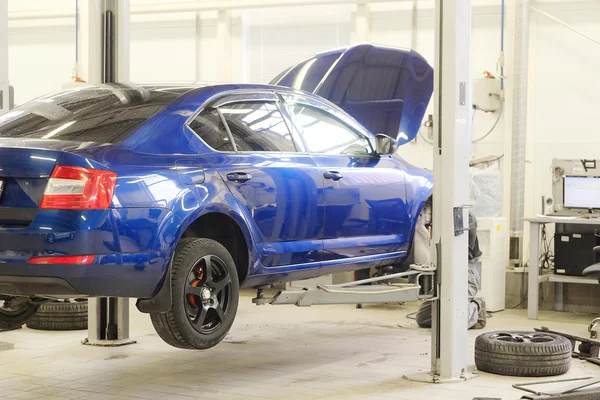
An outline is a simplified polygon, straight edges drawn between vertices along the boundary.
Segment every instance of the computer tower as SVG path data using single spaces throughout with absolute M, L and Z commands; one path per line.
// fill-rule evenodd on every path
M 576 233 L 571 232 L 569 233 L 555 233 L 554 240 L 554 270 L 555 274 L 574 276 L 581 276 L 584 269 L 596 262 L 596 255 L 593 251 L 594 246 L 598 245 L 598 238 L 594 232 Z

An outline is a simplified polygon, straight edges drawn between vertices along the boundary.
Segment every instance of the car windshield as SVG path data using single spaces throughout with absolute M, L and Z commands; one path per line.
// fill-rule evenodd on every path
M 84 142 L 117 143 L 125 139 L 141 125 L 182 93 L 178 91 L 152 90 L 121 84 L 110 84 L 98 86 L 86 86 L 55 93 L 38 98 L 19 107 L 0 117 L 0 138 L 26 138 L 64 140 Z

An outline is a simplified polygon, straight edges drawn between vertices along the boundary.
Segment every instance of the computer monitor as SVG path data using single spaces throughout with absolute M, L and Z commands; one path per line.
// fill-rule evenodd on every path
M 600 177 L 567 176 L 564 176 L 564 208 L 600 209 Z

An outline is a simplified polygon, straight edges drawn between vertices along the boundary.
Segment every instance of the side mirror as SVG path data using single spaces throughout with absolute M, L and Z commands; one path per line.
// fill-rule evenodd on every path
M 396 141 L 390 137 L 384 134 L 376 134 L 376 153 L 380 155 L 386 155 L 393 154 L 396 149 Z

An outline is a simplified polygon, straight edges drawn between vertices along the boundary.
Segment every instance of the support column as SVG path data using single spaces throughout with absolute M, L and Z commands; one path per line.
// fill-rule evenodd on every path
M 201 55 L 202 45 L 202 17 L 201 19 L 202 12 L 197 10 L 195 18 L 195 60 L 196 64 L 195 71 L 195 82 L 202 82 L 202 59 Z
M 103 5 L 102 9 L 103 17 L 103 25 L 102 34 L 103 42 L 102 55 L 103 75 L 102 80 L 104 83 L 117 82 L 128 82 L 130 79 L 130 53 L 129 49 L 130 45 L 130 17 L 129 0 L 103 0 Z
M 219 82 L 227 83 L 231 81 L 231 76 L 232 72 L 231 68 L 232 38 L 232 23 L 231 12 L 226 10 L 218 10 L 217 27 L 217 51 L 218 75 L 217 77 Z
M 468 243 L 467 232 L 457 232 L 456 217 L 462 217 L 463 227 L 468 227 L 468 211 L 465 207 L 469 202 L 469 158 L 472 134 L 471 120 L 472 106 L 471 73 L 471 0 L 436 0 L 436 55 L 435 68 L 436 72 L 434 124 L 440 131 L 435 139 L 434 172 L 434 243 L 440 243 L 438 251 L 440 285 L 439 302 L 439 367 L 437 371 L 441 380 L 464 380 L 467 365 Z
M 102 81 L 102 18 L 103 13 L 101 0 L 79 0 L 79 23 L 78 32 L 79 36 L 78 47 L 79 61 L 75 71 L 77 75 L 86 82 L 90 84 L 100 84 Z
M 432 316 L 432 369 L 430 373 L 407 377 L 411 379 L 428 382 L 460 382 L 473 376 L 467 372 L 467 353 L 468 337 L 467 333 L 468 279 L 468 235 L 465 230 L 469 225 L 468 213 L 469 193 L 469 156 L 471 149 L 471 116 L 472 110 L 471 79 L 471 0 L 436 0 L 434 114 L 434 150 L 433 240 L 436 250 L 438 300 L 434 301 Z
M 8 6 L 7 2 L 0 2 L 0 116 L 9 110 L 9 90 L 8 63 Z
M 130 82 L 130 0 L 106 0 L 106 8 L 114 13 L 115 17 L 115 25 L 116 29 L 115 36 L 115 67 L 116 77 L 115 81 L 120 82 Z
M 90 298 L 88 301 L 88 337 L 81 342 L 86 345 L 105 346 L 111 347 L 137 343 L 129 337 L 129 298 Z
M 117 82 L 128 82 L 130 78 L 130 61 L 129 57 L 130 31 L 130 21 L 129 0 L 88 0 L 81 11 L 80 18 L 84 23 L 80 25 L 80 34 L 82 46 L 81 50 L 81 76 L 89 83 L 95 84 Z M 129 336 L 129 298 L 91 298 L 88 305 L 88 337 L 84 340 L 83 344 L 103 346 L 118 346 L 135 343 Z
M 352 20 L 354 25 L 351 40 L 352 44 L 366 43 L 370 42 L 370 18 L 371 20 L 369 5 L 361 3 L 356 5 L 356 10 L 353 14 Z

